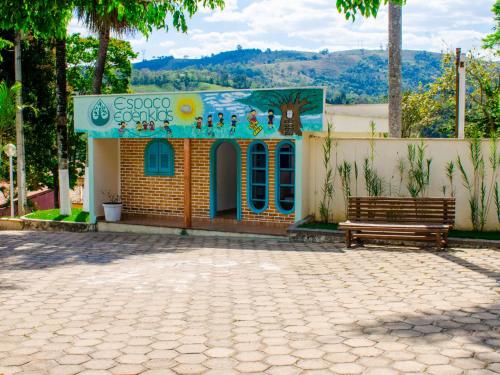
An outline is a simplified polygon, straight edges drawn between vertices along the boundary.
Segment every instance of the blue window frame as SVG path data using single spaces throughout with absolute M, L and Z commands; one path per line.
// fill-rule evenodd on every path
M 276 167 L 276 178 L 275 185 L 276 183 L 275 194 L 276 206 L 281 213 L 289 214 L 294 211 L 295 203 L 295 145 L 290 141 L 282 141 L 277 145 L 275 153 Z
M 144 172 L 146 176 L 174 176 L 174 150 L 168 141 L 160 139 L 150 141 L 145 149 L 144 158 Z
M 248 146 L 247 157 L 247 200 L 249 208 L 255 213 L 259 213 L 262 212 L 268 208 L 268 149 L 266 144 L 261 141 L 254 141 Z

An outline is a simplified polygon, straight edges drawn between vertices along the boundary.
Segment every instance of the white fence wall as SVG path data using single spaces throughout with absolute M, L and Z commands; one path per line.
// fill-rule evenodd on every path
M 343 195 L 339 176 L 336 166 L 346 160 L 352 164 L 356 161 L 359 168 L 359 174 L 357 188 L 352 170 L 352 195 L 366 196 L 363 168 L 364 159 L 370 155 L 370 139 L 335 139 L 336 146 L 333 152 L 332 162 L 335 169 L 335 193 L 332 208 L 333 215 L 332 220 L 338 222 L 345 219 Z M 447 195 L 449 195 L 449 185 L 445 170 L 446 163 L 453 160 L 456 166 L 457 155 L 460 155 L 469 175 L 472 176 L 472 166 L 470 161 L 469 144 L 467 140 L 445 139 L 425 139 L 426 151 L 426 158 L 432 158 L 430 186 L 427 196 L 443 197 L 442 185 L 447 185 Z M 398 160 L 402 157 L 407 163 L 407 147 L 409 143 L 418 144 L 421 139 L 374 139 L 374 167 L 385 183 L 386 196 L 390 189 L 393 196 L 397 196 L 400 185 L 399 181 Z M 325 173 L 322 162 L 323 158 L 323 138 L 311 135 L 309 142 L 310 162 L 309 177 L 304 183 L 309 184 L 306 207 L 319 219 L 319 207 L 321 200 L 321 191 Z M 456 219 L 455 228 L 465 230 L 471 230 L 470 210 L 468 200 L 468 192 L 463 185 L 460 171 L 455 167 L 454 185 L 456 192 Z M 496 208 L 492 194 L 485 230 L 500 230 L 500 226 L 496 214 Z M 486 178 L 488 190 L 492 179 L 489 164 L 489 155 L 490 141 L 485 139 L 482 143 L 483 154 L 486 165 Z M 401 196 L 409 196 L 406 186 L 406 176 L 401 188 Z M 497 170 L 496 180 L 499 180 L 500 171 Z

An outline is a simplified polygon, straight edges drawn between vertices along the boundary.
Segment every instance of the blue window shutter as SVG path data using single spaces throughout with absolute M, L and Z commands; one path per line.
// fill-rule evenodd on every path
M 145 158 L 146 167 L 145 170 L 147 174 L 156 174 L 158 170 L 157 160 L 157 156 L 158 146 L 156 143 L 150 143 L 147 148 Z
M 170 169 L 169 167 L 170 161 L 170 151 L 169 147 L 166 143 L 162 142 L 158 142 L 159 150 L 159 157 L 158 170 L 159 174 L 164 175 L 168 174 Z
M 174 151 L 168 141 L 162 140 L 153 140 L 148 145 L 145 151 L 144 158 L 144 171 L 147 176 L 174 176 Z

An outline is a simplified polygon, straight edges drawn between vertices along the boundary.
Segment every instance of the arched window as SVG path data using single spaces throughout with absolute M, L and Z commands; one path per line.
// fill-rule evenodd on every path
M 262 212 L 267 209 L 268 205 L 268 150 L 266 144 L 260 141 L 254 141 L 248 146 L 247 165 L 247 197 L 248 205 L 253 212 L 258 213 Z
M 146 176 L 174 176 L 174 150 L 168 141 L 160 139 L 156 140 L 152 140 L 146 147 L 144 157 L 144 172 Z
M 282 141 L 277 145 L 275 154 L 276 166 L 276 187 L 275 192 L 276 206 L 280 212 L 288 214 L 293 212 L 295 200 L 295 151 L 294 144 L 289 141 Z

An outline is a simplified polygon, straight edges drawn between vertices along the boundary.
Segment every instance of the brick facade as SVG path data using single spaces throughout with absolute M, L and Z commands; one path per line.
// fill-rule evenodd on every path
M 183 139 L 169 139 L 175 154 L 175 175 L 170 177 L 152 177 L 144 175 L 144 150 L 150 139 L 120 139 L 120 170 L 121 192 L 123 203 L 123 212 L 133 214 L 148 214 L 183 217 L 183 209 L 184 173 L 183 166 Z M 275 205 L 275 149 L 280 140 L 262 140 L 268 145 L 269 157 L 269 208 L 260 214 L 253 213 L 247 203 L 247 170 L 246 163 L 248 146 L 252 140 L 237 140 L 241 150 L 241 160 L 242 164 L 241 173 L 242 179 L 241 186 L 242 220 L 246 222 L 281 223 L 293 223 L 295 214 L 283 214 L 278 211 Z M 192 217 L 198 219 L 209 219 L 210 211 L 210 150 L 215 141 L 210 139 L 192 139 L 191 143 L 192 163 Z

